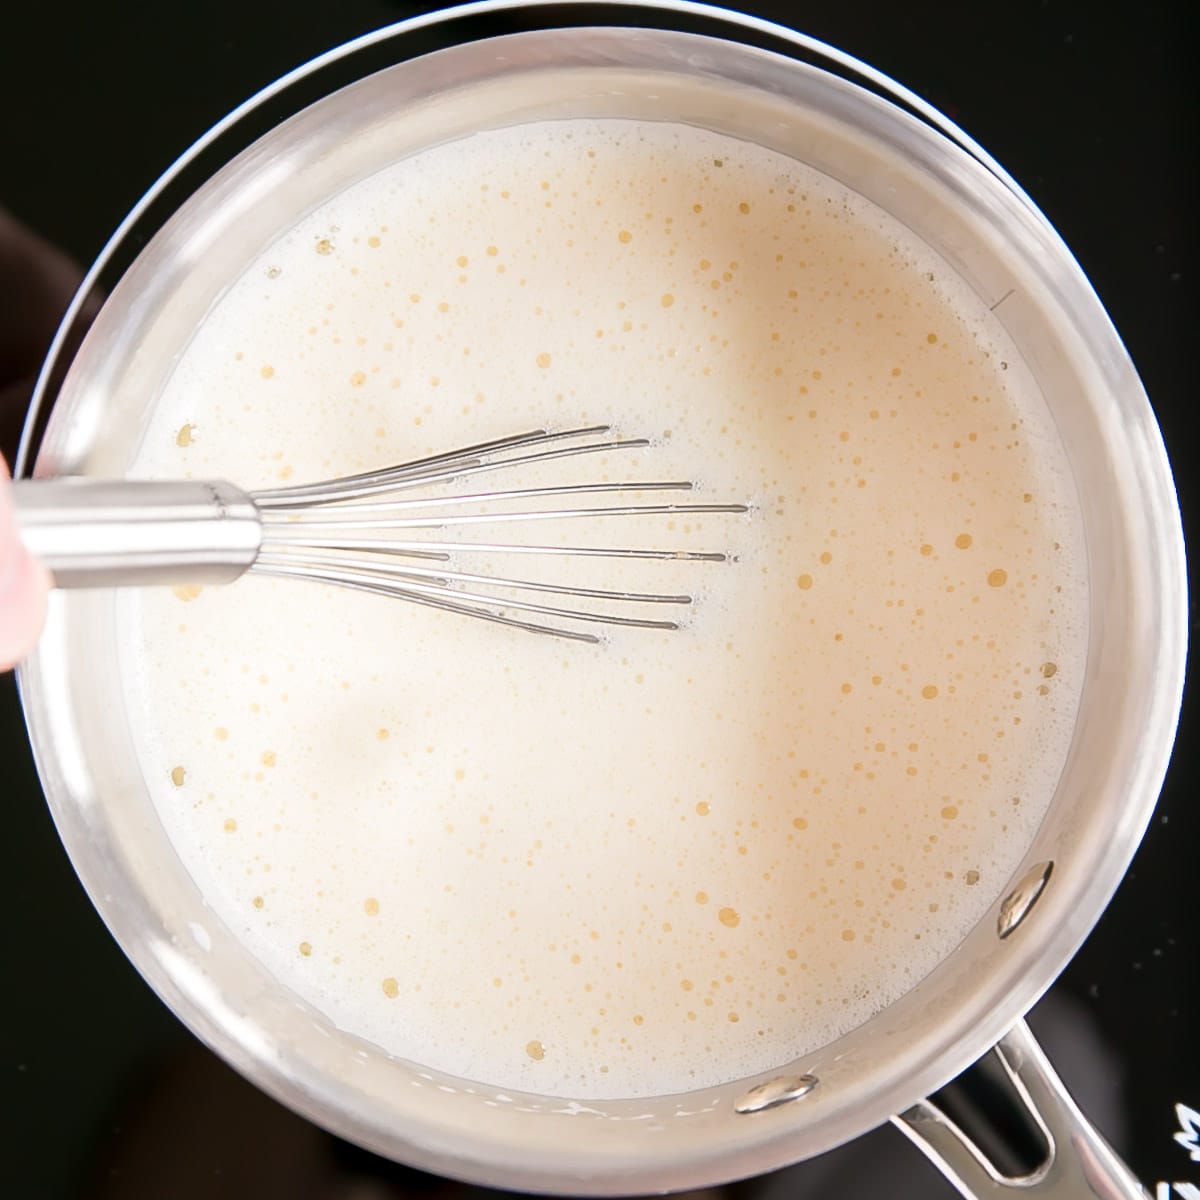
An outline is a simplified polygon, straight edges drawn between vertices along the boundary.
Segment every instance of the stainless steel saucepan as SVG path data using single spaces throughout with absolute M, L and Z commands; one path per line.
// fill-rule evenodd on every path
M 601 1195 L 694 1187 L 765 1171 L 821 1153 L 891 1119 L 969 1196 L 1133 1197 L 1144 1193 L 1069 1100 L 1021 1020 L 1086 937 L 1125 872 L 1155 803 L 1173 739 L 1183 680 L 1187 603 L 1180 515 L 1159 431 L 1129 357 L 1077 263 L 1042 215 L 997 164 L 938 112 L 859 62 L 781 27 L 688 3 L 587 6 L 611 23 L 572 28 L 578 5 L 495 1 L 408 20 L 334 51 L 274 85 L 232 115 L 175 165 L 124 223 L 91 273 L 47 363 L 18 466 L 27 473 L 120 476 L 128 467 L 156 399 L 197 322 L 256 253 L 322 199 L 406 154 L 477 130 L 554 117 L 605 116 L 684 122 L 763 144 L 810 164 L 872 200 L 922 237 L 997 314 L 1043 394 L 1070 457 L 1085 530 L 1091 586 L 1089 654 L 1077 729 L 1049 811 L 1024 859 L 978 926 L 912 991 L 836 1041 L 766 1074 L 699 1091 L 644 1100 L 583 1102 L 503 1092 L 396 1059 L 340 1030 L 276 982 L 207 908 L 160 826 L 135 756 L 119 696 L 113 597 L 108 593 L 56 593 L 42 646 L 20 672 L 21 693 L 48 802 L 76 869 L 117 941 L 164 1000 L 208 1044 L 264 1090 L 336 1133 L 391 1157 L 454 1176 L 522 1190 Z M 993 1048 L 1003 1076 L 1046 1133 L 1046 1162 L 1024 1180 L 1010 1180 L 926 1097 Z M 108 297 L 81 347 L 70 350 L 85 293 L 101 287 Z M 517 32 L 463 41 L 463 15 L 505 22 Z

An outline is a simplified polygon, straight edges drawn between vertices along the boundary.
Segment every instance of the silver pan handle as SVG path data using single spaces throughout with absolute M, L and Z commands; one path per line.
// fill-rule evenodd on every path
M 992 1051 L 1013 1094 L 1012 1099 L 1041 1130 L 1047 1147 L 1044 1161 L 1031 1173 L 1019 1176 L 1005 1174 L 971 1138 L 932 1099 L 925 1099 L 891 1119 L 895 1125 L 927 1156 L 967 1200 L 1002 1200 L 1019 1196 L 1035 1200 L 1150 1200 L 1148 1193 L 1078 1108 L 1025 1023 L 1021 1021 Z

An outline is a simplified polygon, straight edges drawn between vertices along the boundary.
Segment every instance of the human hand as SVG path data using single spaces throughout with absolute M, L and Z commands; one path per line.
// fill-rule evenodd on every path
M 0 458 L 0 671 L 13 666 L 29 652 L 42 628 L 51 581 L 46 568 L 29 554 L 18 536 L 11 487 L 7 465 Z
M 66 255 L 0 209 L 0 451 L 10 455 L 13 451 L 43 358 L 59 319 L 79 281 L 79 271 Z M 0 456 L 0 672 L 13 666 L 31 650 L 44 620 L 50 577 L 45 568 L 28 554 L 17 535 L 8 467 Z

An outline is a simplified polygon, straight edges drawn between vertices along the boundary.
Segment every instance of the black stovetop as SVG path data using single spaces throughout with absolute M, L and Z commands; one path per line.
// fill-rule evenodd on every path
M 907 84 L 957 119 L 1027 187 L 1080 259 L 1133 355 L 1165 433 L 1188 525 L 1200 511 L 1188 414 L 1197 393 L 1196 329 L 1197 120 L 1190 72 L 1197 43 L 1183 3 L 1035 0 L 966 4 L 958 0 L 845 0 L 821 6 L 750 0 L 747 7 L 844 47 Z M 10 678 L 0 681 L 0 888 L 10 915 L 3 923 L 0 1001 L 0 1193 L 19 1198 L 386 1197 L 448 1189 L 453 1185 L 387 1165 L 311 1127 L 252 1089 L 196 1042 L 152 994 L 115 946 L 74 878 L 41 799 Z M 13 0 L 0 22 L 0 204 L 81 262 L 91 261 L 121 217 L 172 159 L 232 106 L 289 68 L 340 41 L 427 7 L 379 0 L 214 0 L 199 6 Z M 1195 875 L 1200 862 L 1196 704 L 1185 702 L 1180 740 L 1159 808 L 1131 871 L 1085 947 L 1031 1018 L 1064 1077 L 1151 1190 L 1173 1181 L 1200 1183 L 1200 1167 L 1174 1139 L 1177 1101 L 1200 1110 L 1200 1008 L 1194 988 L 1200 954 Z M 784 1196 L 942 1196 L 950 1194 L 899 1135 L 885 1129 L 863 1142 L 754 1186 Z M 31 320 L 29 301 L 5 268 L 0 280 L 0 328 Z M 0 402 L 19 410 L 22 389 L 0 377 Z

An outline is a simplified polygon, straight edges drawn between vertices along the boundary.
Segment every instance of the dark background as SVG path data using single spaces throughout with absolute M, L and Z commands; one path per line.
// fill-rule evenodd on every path
M 1198 387 L 1195 220 L 1198 212 L 1196 90 L 1188 78 L 1198 48 L 1185 3 L 1010 0 L 1005 4 L 925 0 L 843 0 L 823 5 L 750 0 L 749 7 L 845 48 L 899 79 L 951 114 L 1018 178 L 1071 245 L 1128 344 L 1165 432 L 1187 525 L 1199 511 L 1188 415 Z M 0 1192 L 10 1197 L 384 1197 L 442 1190 L 440 1182 L 389 1168 L 309 1127 L 240 1082 L 194 1040 L 144 985 L 114 945 L 75 879 L 41 800 L 10 678 L 0 682 L 0 887 L 8 916 L 0 925 Z M 429 7 L 376 0 L 215 0 L 187 6 L 115 0 L 102 4 L 17 0 L 0 19 L 0 204 L 84 264 L 92 259 L 127 210 L 180 152 L 239 101 L 301 61 L 350 37 Z M 1200 1170 L 1173 1140 L 1176 1101 L 1200 1109 L 1200 950 L 1195 877 L 1200 858 L 1196 705 L 1185 703 L 1180 740 L 1162 801 L 1131 871 L 1104 918 L 1034 1019 L 1064 1073 L 1145 1182 L 1200 1179 Z M 943 1196 L 929 1168 L 889 1130 L 845 1153 L 776 1178 L 780 1194 L 867 1195 L 872 1169 L 889 1164 L 882 1195 Z M 4 284 L 0 322 L 22 312 L 21 289 Z

